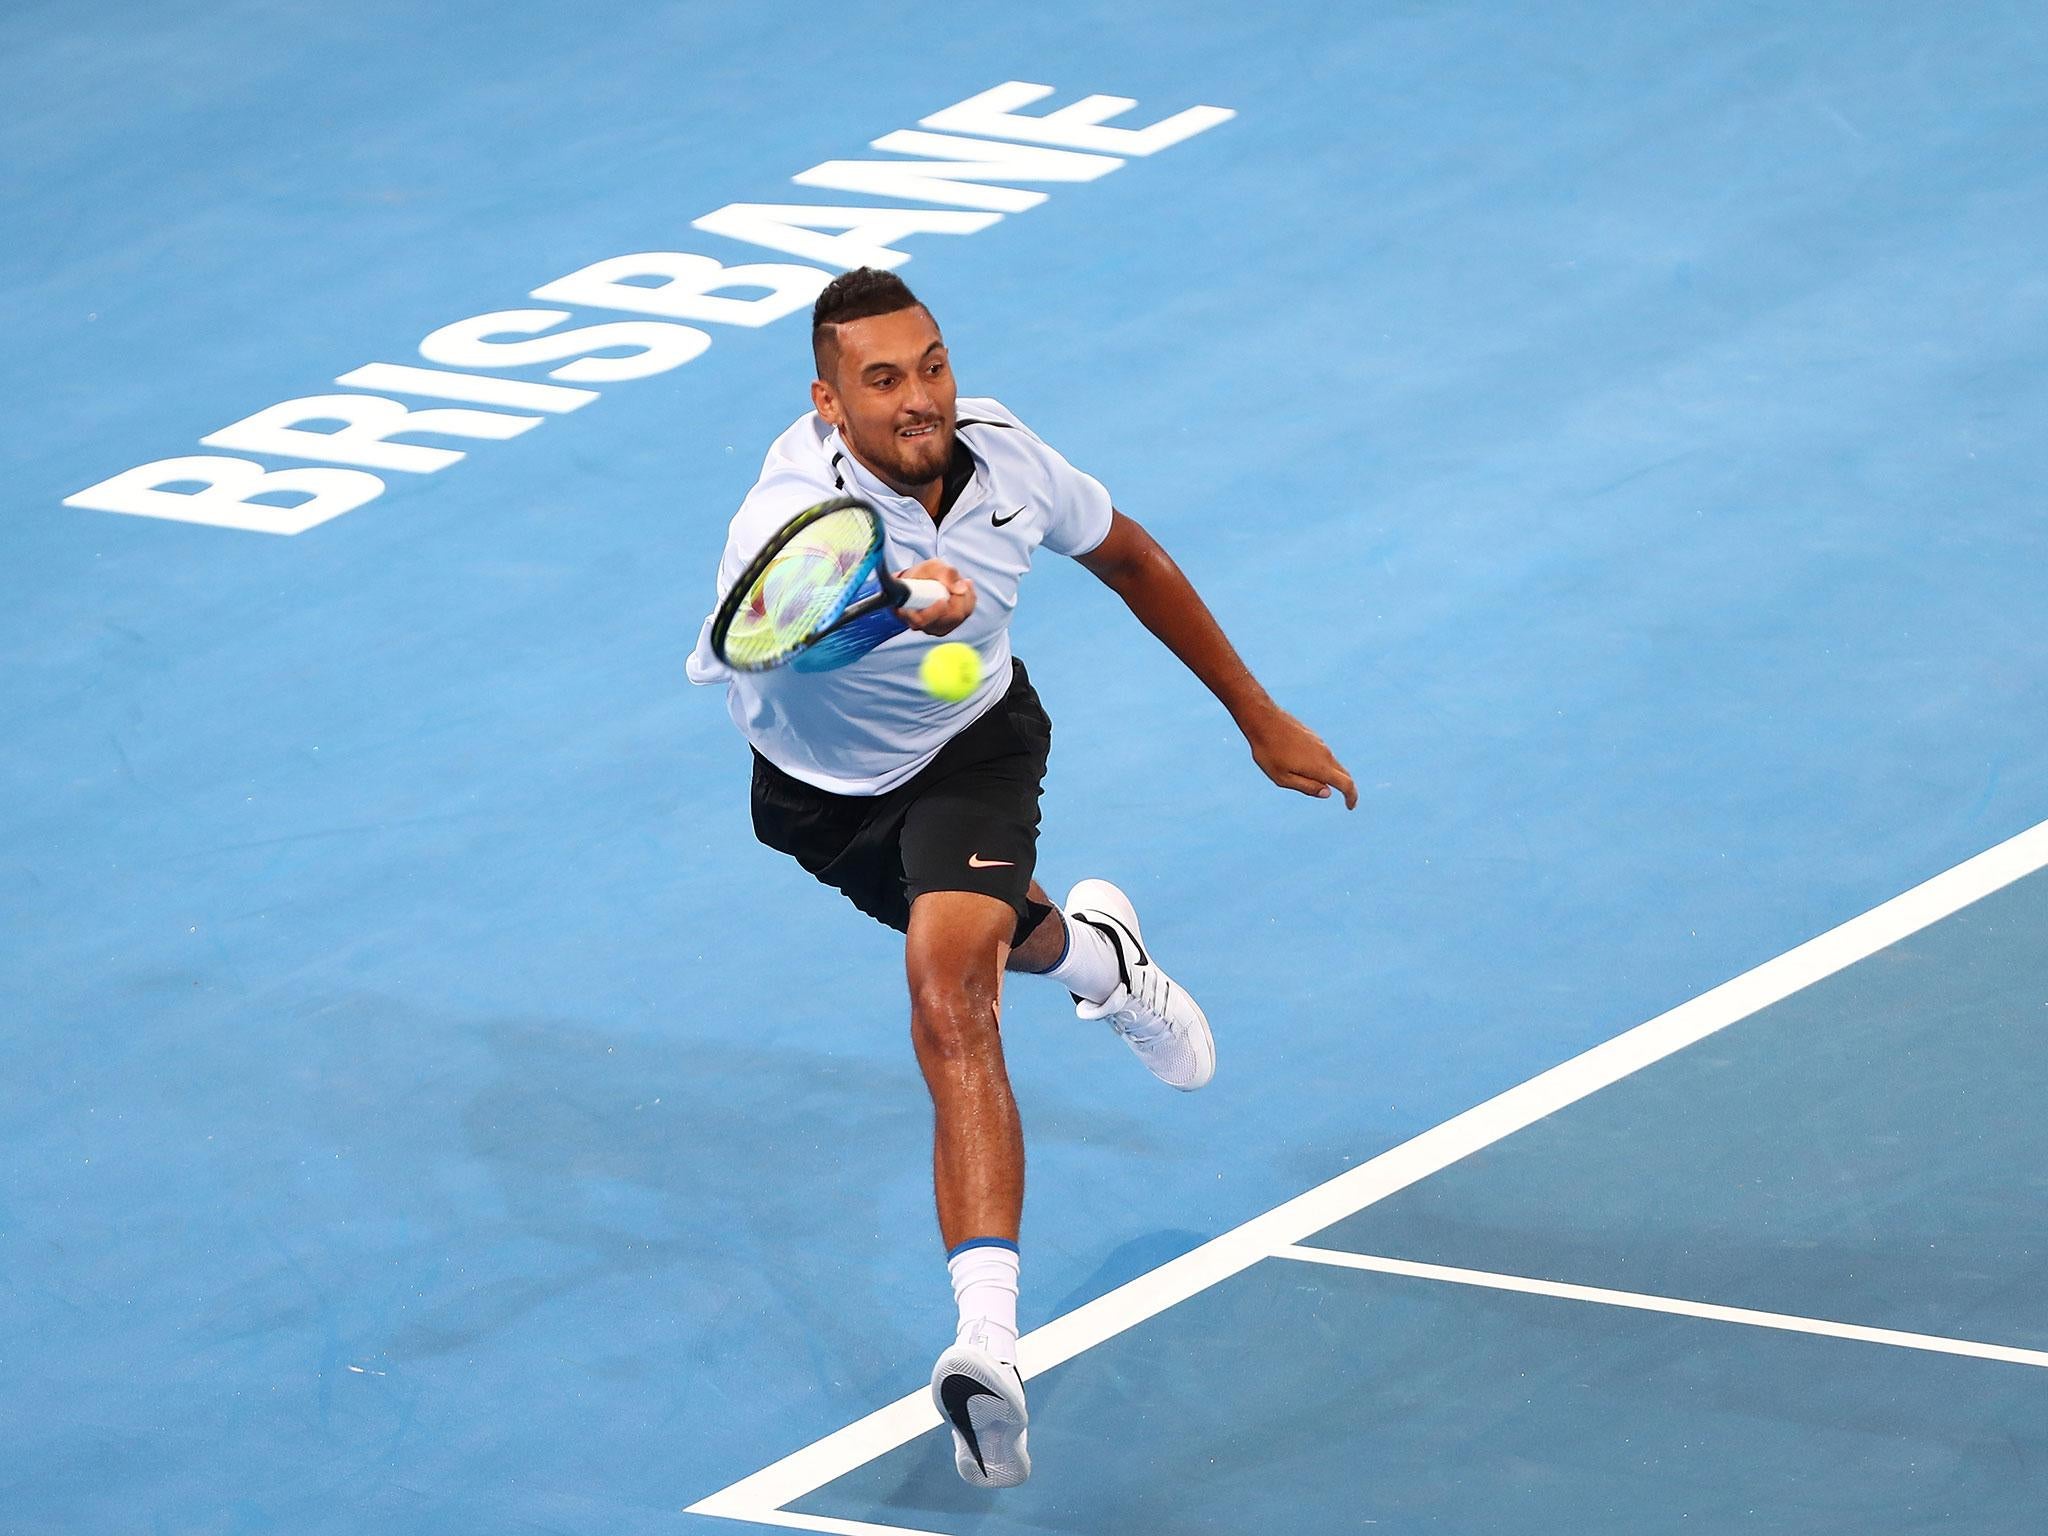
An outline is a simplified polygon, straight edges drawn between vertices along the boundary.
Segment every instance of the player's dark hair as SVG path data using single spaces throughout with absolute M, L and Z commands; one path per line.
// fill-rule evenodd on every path
M 891 272 L 864 266 L 846 272 L 831 281 L 820 293 L 814 305 L 812 323 L 812 344 L 818 377 L 826 379 L 833 328 L 842 323 L 894 313 L 904 309 L 923 306 L 902 279 Z

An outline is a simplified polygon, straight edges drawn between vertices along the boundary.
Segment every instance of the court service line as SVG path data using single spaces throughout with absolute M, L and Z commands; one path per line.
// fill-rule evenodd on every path
M 1855 964 L 2048 864 L 2048 822 L 2043 822 L 1783 954 L 1494 1097 L 1038 1328 L 1019 1340 L 1020 1371 L 1028 1380 L 1434 1173 L 1620 1080 Z M 689 1506 L 688 1513 L 826 1532 L 891 1531 L 786 1512 L 784 1507 L 939 1425 L 927 1389 L 923 1387 Z
M 2048 1352 L 1654 1295 L 1292 1244 L 1277 1251 L 1273 1257 L 1523 1294 L 1560 1298 L 1644 1311 L 2046 1368 Z

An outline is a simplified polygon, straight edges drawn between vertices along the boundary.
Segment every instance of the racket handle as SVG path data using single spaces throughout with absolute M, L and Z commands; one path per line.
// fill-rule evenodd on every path
M 902 610 L 919 611 L 943 603 L 950 595 L 944 583 L 924 578 L 910 578 L 902 581 L 901 585 L 906 595 L 895 606 Z

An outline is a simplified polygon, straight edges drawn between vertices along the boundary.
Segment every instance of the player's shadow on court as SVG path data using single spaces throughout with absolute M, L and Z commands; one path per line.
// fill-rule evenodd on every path
M 872 1230 L 880 1211 L 861 1180 L 846 1178 L 846 1147 L 903 1147 L 902 1164 L 916 1168 L 925 1154 L 924 1109 L 913 1066 L 897 1069 L 860 1057 L 714 1040 L 681 1031 L 670 1037 L 623 1036 L 577 1023 L 532 1018 L 491 1023 L 481 1031 L 498 1069 L 472 1093 L 459 1116 L 465 1151 L 494 1187 L 489 1226 L 549 1260 L 546 1265 L 479 1279 L 392 1337 L 395 1353 L 444 1353 L 505 1330 L 549 1301 L 617 1276 L 682 1270 L 688 1284 L 711 1286 L 751 1253 L 796 1250 L 828 1199 L 842 1219 Z M 812 1276 L 784 1275 L 784 1300 L 801 1306 Z M 844 1273 L 816 1303 L 846 1305 Z
M 799 1379 L 818 1368 L 803 1339 L 787 1338 L 786 1315 L 848 1320 L 820 1330 L 837 1340 L 834 1364 L 853 1398 L 893 1396 L 924 1369 L 931 1341 L 892 1293 L 888 1266 L 865 1259 L 843 1265 L 781 1264 L 817 1241 L 848 1246 L 902 1230 L 907 1204 L 920 1224 L 901 1238 L 927 1241 L 930 1109 L 907 1042 L 870 1050 L 825 1050 L 772 1036 L 750 1042 L 718 1037 L 680 1017 L 671 1031 L 625 1033 L 582 1021 L 528 1016 L 460 1024 L 410 1017 L 384 1000 L 362 1000 L 347 1022 L 364 1066 L 332 1108 L 334 1121 L 376 1149 L 382 1202 L 421 1240 L 409 1255 L 386 1255 L 416 1278 L 406 1307 L 377 1342 L 396 1360 L 446 1356 L 481 1346 L 518 1350 L 538 1319 L 570 1317 L 624 1280 L 652 1323 L 670 1310 L 679 1290 L 716 1309 L 722 1334 Z M 1192 1245 L 1193 1234 L 1163 1234 L 1121 1247 L 1059 1311 Z M 1049 1123 L 1078 1123 L 1142 1147 L 1149 1131 L 1039 1088 L 1035 1101 Z M 631 1375 L 662 1368 L 653 1351 L 607 1347 L 607 1357 Z M 450 1057 L 419 1076 L 418 1042 L 437 1034 Z M 944 1312 L 943 1277 L 933 1285 L 932 1316 Z M 764 1265 L 778 1273 L 772 1291 L 759 1284 Z M 775 1356 L 778 1338 L 794 1356 Z

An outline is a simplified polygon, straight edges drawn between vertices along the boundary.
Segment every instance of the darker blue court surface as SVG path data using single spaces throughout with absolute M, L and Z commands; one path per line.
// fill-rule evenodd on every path
M 2048 1350 L 2048 1127 L 2040 1111 L 2048 1069 L 2048 875 L 2034 875 L 1918 935 L 1348 1220 L 1314 1240 L 1322 1246 Z
M 1013 631 L 1056 726 L 1039 868 L 1051 890 L 1098 875 L 1130 890 L 1161 958 L 1217 1022 L 1219 1075 L 1199 1096 L 1166 1093 L 1049 985 L 1009 987 L 1005 1038 L 1030 1150 L 1022 1321 L 1030 1328 L 2048 818 L 2048 281 L 2048 26 L 2038 5 L 1421 3 L 1293 8 L 1084 2 L 927 14 L 886 6 L 22 2 L 0 10 L 0 280 L 10 327 L 0 386 L 0 1525 L 6 1536 L 717 1531 L 683 1508 L 919 1387 L 954 1323 L 931 1206 L 928 1104 L 907 1044 L 900 943 L 753 841 L 743 748 L 717 696 L 683 681 L 728 518 L 812 377 L 804 320 L 699 320 L 708 348 L 505 438 L 414 436 L 461 461 L 377 471 L 383 494 L 292 537 L 65 505 L 95 486 L 379 363 L 559 386 L 550 362 L 436 363 L 422 340 L 612 256 L 802 260 L 695 224 L 730 203 L 886 203 L 792 179 L 1007 81 L 1134 99 L 1131 125 L 1211 104 L 1236 116 L 971 232 L 904 234 L 902 272 L 944 325 L 963 390 L 999 397 L 1161 537 L 1277 698 L 1327 737 L 1362 789 L 1356 814 L 1269 787 L 1215 701 L 1082 570 L 1045 556 Z M 1048 1374 L 1035 1397 L 1042 1473 L 999 1507 L 966 1499 L 932 1438 L 824 1490 L 817 1505 L 951 1531 L 1554 1529 L 2004 1530 L 2041 1497 L 2034 1372 L 1275 1262 Z M 2041 950 L 2042 897 L 2031 883 L 1321 1238 L 1418 1258 L 2023 1344 L 2042 1342 L 2038 1022 L 2011 957 Z M 577 327 L 636 315 L 564 302 Z

